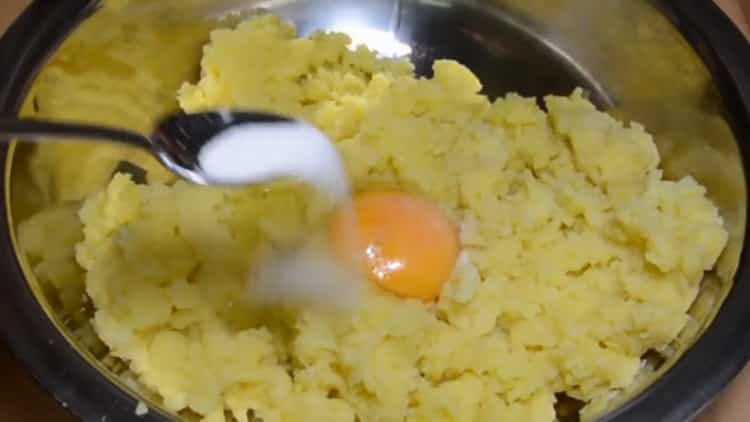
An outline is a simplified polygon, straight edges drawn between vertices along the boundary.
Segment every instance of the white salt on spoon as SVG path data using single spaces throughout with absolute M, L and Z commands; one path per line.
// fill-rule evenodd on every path
M 198 162 L 208 183 L 221 184 L 245 184 L 251 182 L 261 183 L 283 178 L 296 178 L 309 184 L 326 194 L 335 202 L 348 201 L 350 193 L 346 173 L 337 150 L 326 135 L 311 125 L 296 121 L 285 122 L 261 122 L 247 123 L 231 126 L 215 135 L 201 149 L 198 155 Z

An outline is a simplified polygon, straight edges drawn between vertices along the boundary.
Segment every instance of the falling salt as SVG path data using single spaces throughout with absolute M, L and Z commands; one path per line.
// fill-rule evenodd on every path
M 322 236 L 313 236 L 303 246 L 292 250 L 267 249 L 260 253 L 250 275 L 251 301 L 257 304 L 325 308 L 335 311 L 346 311 L 354 309 L 359 302 L 362 292 L 362 285 L 360 275 L 346 266 L 341 265 L 337 257 L 333 256 Z
M 350 193 L 345 168 L 337 150 L 325 134 L 308 124 L 293 121 L 248 123 L 231 126 L 210 140 L 199 152 L 198 159 L 206 181 L 210 183 L 231 184 L 264 183 L 283 178 L 293 178 L 309 184 L 326 195 L 337 206 L 349 201 Z M 249 297 L 254 303 L 266 305 L 319 306 L 337 309 L 349 309 L 356 304 L 361 290 L 358 275 L 342 266 L 333 255 L 325 235 L 309 234 L 308 241 L 298 248 L 288 250 L 268 248 L 251 260 L 251 270 L 249 276 Z

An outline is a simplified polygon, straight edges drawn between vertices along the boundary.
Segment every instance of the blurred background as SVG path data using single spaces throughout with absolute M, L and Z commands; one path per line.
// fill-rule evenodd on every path
M 4 344 L 0 343 L 0 420 L 27 422 L 75 422 L 74 418 L 39 387 L 15 361 L 6 348 Z M 744 422 L 750 420 L 750 369 L 747 369 L 718 401 L 701 417 L 699 422 Z M 715 0 L 749 38 L 750 36 L 750 0 Z M 7 27 L 31 0 L 0 0 L 0 34 Z

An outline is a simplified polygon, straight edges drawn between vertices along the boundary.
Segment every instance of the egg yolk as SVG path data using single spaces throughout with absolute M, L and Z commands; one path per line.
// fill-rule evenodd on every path
M 399 296 L 431 301 L 437 298 L 454 268 L 459 248 L 457 230 L 436 205 L 418 196 L 397 192 L 369 192 L 357 196 L 351 205 L 337 212 L 331 225 L 332 244 L 339 255 L 360 267 L 375 284 Z

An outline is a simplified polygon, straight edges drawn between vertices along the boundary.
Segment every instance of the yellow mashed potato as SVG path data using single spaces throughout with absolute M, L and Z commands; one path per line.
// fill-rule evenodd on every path
M 67 205 L 37 214 L 21 226 L 19 235 L 38 272 L 54 282 L 55 274 L 82 278 L 96 311 L 93 324 L 99 336 L 172 411 L 191 410 L 208 422 L 226 421 L 225 410 L 243 422 L 251 415 L 264 421 L 553 421 L 556 392 L 596 404 L 631 384 L 642 367 L 641 356 L 650 349 L 663 350 L 685 326 L 704 271 L 712 268 L 728 239 L 722 220 L 703 188 L 690 177 L 677 181 L 662 180 L 658 153 L 650 135 L 638 124 L 624 125 L 598 110 L 579 93 L 545 99 L 547 114 L 531 99 L 510 95 L 492 102 L 480 93 L 481 83 L 468 69 L 451 60 L 436 61 L 433 79 L 415 79 L 409 62 L 379 59 L 364 47 L 349 51 L 347 36 L 321 33 L 299 39 L 292 27 L 268 15 L 241 23 L 237 28 L 214 30 L 204 52 L 200 82 L 184 84 L 177 97 L 184 111 L 197 111 L 223 106 L 269 110 L 304 117 L 324 130 L 337 143 L 357 191 L 386 182 L 425 195 L 438 203 L 461 229 L 462 252 L 454 276 L 435 305 L 406 300 L 373 291 L 354 315 L 344 318 L 313 310 L 260 310 L 244 304 L 250 253 L 264 241 L 286 242 L 321 217 L 302 188 L 287 185 L 269 189 L 224 190 L 200 188 L 183 183 L 136 185 L 125 175 L 117 175 L 102 192 L 87 196 L 83 208 Z M 65 222 L 72 229 L 53 233 L 48 228 Z

